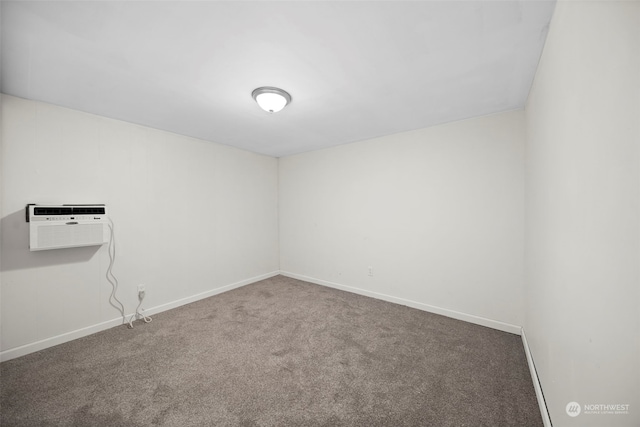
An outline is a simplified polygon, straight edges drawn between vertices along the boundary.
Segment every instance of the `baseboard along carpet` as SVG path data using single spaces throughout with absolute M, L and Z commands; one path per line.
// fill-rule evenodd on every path
M 403 306 L 281 276 L 277 276 L 159 314 L 148 324 L 136 321 L 135 328 L 118 327 L 0 364 L 0 424 L 4 426 L 329 426 L 492 426 L 543 426 L 521 340 L 518 336 Z

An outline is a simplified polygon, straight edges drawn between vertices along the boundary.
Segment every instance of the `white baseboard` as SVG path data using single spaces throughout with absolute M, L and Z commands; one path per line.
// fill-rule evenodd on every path
M 521 332 L 521 336 L 523 343 L 524 348 L 534 387 L 543 422 L 544 427 L 552 427 L 552 425 L 545 401 L 541 386 L 533 360 L 529 346 L 527 341 L 525 332 L 523 327 Z
M 118 326 L 123 325 L 123 320 L 121 316 L 117 318 L 107 321 L 34 342 L 0 352 L 0 361 L 5 361 L 61 344 L 70 341 Z M 145 315 L 151 315 L 165 311 L 225 292 L 278 275 L 280 271 L 275 271 L 237 282 L 201 293 L 144 310 Z M 133 314 L 133 313 L 125 315 L 128 320 Z
M 514 334 L 520 335 L 522 328 L 519 326 L 495 320 L 443 308 L 422 303 L 362 289 L 322 280 L 298 274 L 285 271 L 280 271 L 281 275 L 301 280 L 358 294 L 406 306 L 460 320 Z
M 144 310 L 144 315 L 151 315 L 178 307 L 228 291 L 244 286 L 279 275 L 280 271 L 275 271 L 247 279 L 225 286 L 174 301 Z

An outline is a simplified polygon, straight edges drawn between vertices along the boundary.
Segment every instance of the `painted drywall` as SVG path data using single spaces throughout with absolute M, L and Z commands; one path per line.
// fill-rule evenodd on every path
M 1 112 L 1 108 L 3 100 L 3 95 L 4 94 L 0 93 L 0 213 L 2 213 L 4 186 L 3 157 L 4 148 L 3 147 L 3 138 L 1 130 L 3 126 L 3 120 Z M 2 227 L 0 225 L 0 344 L 2 341 L 2 296 L 1 290 L 2 288 L 2 246 L 1 242 L 3 241 L 2 231 Z M 0 51 L 0 63 L 1 61 L 1 56 L 2 56 Z M 0 44 L 1 47 L 1 41 Z
M 106 246 L 30 252 L 28 248 L 29 229 L 24 217 L 26 203 L 105 203 L 115 224 L 116 260 L 113 270 L 120 283 L 118 295 L 129 312 L 133 312 L 137 303 L 137 284 L 146 284 L 145 307 L 171 306 L 197 295 L 208 295 L 212 291 L 278 271 L 277 200 L 277 159 L 233 148 L 50 105 L 4 95 L 2 99 L 3 174 L 2 233 L 2 350 L 5 355 L 16 349 L 86 328 L 91 331 L 100 325 L 118 318 L 120 312 L 109 304 L 111 288 L 105 276 L 109 260 Z
M 284 273 L 429 310 L 453 315 L 457 313 L 495 321 L 520 326 L 523 320 L 524 178 L 524 119 L 522 110 L 454 123 L 282 158 L 279 164 L 280 267 Z
M 557 5 L 539 67 L 526 108 L 526 312 L 524 328 L 554 427 L 575 426 L 640 426 L 640 347 L 640 150 L 640 2 L 596 2 L 560 1 Z M 629 404 L 629 414 L 601 415 L 586 413 L 590 405 Z M 582 413 L 574 418 L 567 414 L 566 407 L 571 401 L 580 404 Z

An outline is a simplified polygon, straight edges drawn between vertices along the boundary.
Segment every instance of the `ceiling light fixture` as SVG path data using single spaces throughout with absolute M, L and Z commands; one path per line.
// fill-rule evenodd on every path
M 252 96 L 259 106 L 264 110 L 270 113 L 278 112 L 291 102 L 291 96 L 285 91 L 281 89 L 273 87 L 261 87 L 256 89 L 252 92 Z

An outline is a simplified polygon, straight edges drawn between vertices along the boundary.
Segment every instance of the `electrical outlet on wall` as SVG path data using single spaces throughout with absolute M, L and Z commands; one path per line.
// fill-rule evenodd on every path
M 373 274 L 373 268 L 374 267 L 370 266 L 368 268 L 368 276 L 371 276 L 372 278 Z
M 139 284 L 137 287 L 137 289 L 138 293 L 143 292 L 147 291 L 146 290 L 146 288 L 144 284 Z

